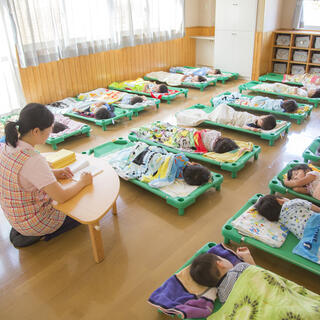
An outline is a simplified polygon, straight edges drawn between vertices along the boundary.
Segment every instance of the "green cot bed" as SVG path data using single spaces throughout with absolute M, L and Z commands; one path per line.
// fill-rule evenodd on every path
M 222 82 L 222 84 L 225 84 L 226 81 L 233 79 L 238 79 L 239 75 L 239 73 L 235 73 L 231 72 L 222 71 L 221 70 L 222 74 L 214 76 L 207 75 L 207 77 L 211 77 L 216 79 L 218 81 Z M 184 68 L 191 69 L 197 69 L 197 67 L 184 66 Z M 179 73 L 183 73 L 181 72 L 176 72 Z
M 115 117 L 108 119 L 97 119 L 83 116 L 75 112 L 70 112 L 64 113 L 64 115 L 88 121 L 93 123 L 98 126 L 101 126 L 104 131 L 106 131 L 108 125 L 112 125 L 116 122 L 114 121 L 125 117 L 127 117 L 130 121 L 132 118 L 132 111 L 116 107 L 114 109 Z
M 297 124 L 301 124 L 306 118 L 310 116 L 313 106 L 309 105 L 308 104 L 309 110 L 305 111 L 301 113 L 293 113 L 281 112 L 272 110 L 268 110 L 263 108 L 241 105 L 231 102 L 226 102 L 226 104 L 230 105 L 230 106 L 245 110 L 252 111 L 257 111 L 281 116 L 296 120 Z M 221 94 L 217 96 L 217 97 L 225 95 L 230 95 L 233 93 L 229 92 L 225 92 Z M 241 94 L 242 97 L 252 98 L 255 96 Z M 213 102 L 214 97 L 213 99 L 212 97 L 210 101 L 211 102 L 211 106 L 214 107 Z M 299 108 L 300 107 L 304 107 L 306 105 L 298 103 Z
M 299 86 L 303 86 L 303 84 L 299 82 L 282 81 L 284 80 L 284 75 L 282 74 L 273 73 L 269 73 L 264 75 L 263 75 L 259 77 L 259 81 L 268 82 L 282 82 L 285 84 L 287 84 Z
M 310 104 L 315 104 L 313 105 L 317 108 L 319 104 L 320 100 L 320 98 L 312 98 L 304 97 L 296 95 L 292 95 L 281 93 L 277 93 L 269 91 L 265 91 L 260 89 L 254 89 L 255 86 L 259 84 L 260 84 L 264 83 L 260 81 L 251 81 L 246 83 L 239 86 L 239 90 L 241 94 L 243 90 L 245 90 L 252 91 L 261 93 L 283 97 L 286 97 L 290 99 L 300 100 Z
M 208 81 L 202 82 L 182 82 L 178 87 L 182 86 L 183 87 L 188 87 L 200 89 L 200 91 L 204 91 L 205 88 L 212 85 L 215 86 L 217 81 L 218 80 L 211 78 L 213 79 L 208 79 Z M 165 82 L 162 82 L 155 78 L 151 78 L 147 76 L 144 76 L 144 79 L 150 81 L 154 81 L 166 84 Z
M 268 133 L 264 132 L 258 132 L 242 128 L 229 125 L 222 124 L 208 120 L 204 120 L 203 124 L 213 126 L 215 126 L 232 130 L 246 133 L 260 137 L 261 139 L 268 140 L 270 146 L 274 145 L 275 140 L 279 139 L 281 135 L 285 132 L 286 133 L 288 133 L 291 123 L 287 122 L 286 125 L 280 128 L 275 132 Z M 200 105 L 202 104 L 198 104 L 188 108 L 186 109 L 200 109 L 208 113 L 212 112 L 214 108 L 210 106 Z M 277 120 L 277 124 L 278 123 L 282 122 L 279 120 Z
M 140 181 L 137 179 L 130 179 L 129 181 L 134 184 L 166 200 L 168 204 L 178 209 L 178 215 L 184 215 L 184 210 L 195 202 L 198 196 L 199 196 L 211 188 L 215 188 L 218 192 L 221 188 L 221 185 L 223 181 L 223 176 L 220 174 L 211 171 L 212 176 L 212 180 L 204 185 L 200 186 L 187 196 L 183 197 L 174 197 L 164 192 L 160 189 L 150 187 L 147 183 Z M 89 155 L 93 154 L 97 158 L 106 156 L 118 151 L 129 147 L 134 145 L 134 143 L 122 138 L 118 138 L 116 141 L 108 142 L 88 150 L 88 151 L 82 152 Z
M 91 128 L 89 125 L 84 125 L 79 129 L 74 131 L 66 134 L 61 135 L 57 137 L 49 137 L 46 141 L 46 143 L 52 146 L 53 150 L 57 150 L 58 148 L 57 144 L 58 144 L 65 141 L 67 138 L 78 135 L 85 135 L 88 137 L 90 136 Z M 10 118 L 19 116 L 17 115 L 19 114 L 11 114 L 13 115 L 5 116 L 0 118 L 0 122 L 4 125 Z
M 177 91 L 169 95 L 161 95 L 158 99 L 166 101 L 169 105 L 170 104 L 172 100 L 176 98 L 179 95 L 183 93 L 186 99 L 188 94 L 188 89 L 184 88 L 179 88 L 167 86 L 169 88 L 167 89 Z M 131 90 L 127 89 L 122 89 L 109 85 L 108 88 L 114 90 L 122 91 L 125 92 L 132 93 L 140 95 L 144 95 L 150 97 L 152 97 L 153 96 L 149 93 L 138 91 Z
M 248 236 L 245 236 L 238 232 L 238 230 L 233 227 L 232 222 L 236 219 L 253 205 L 254 205 L 261 196 L 264 196 L 261 194 L 256 194 L 233 216 L 225 223 L 222 229 L 222 234 L 224 237 L 224 243 L 228 244 L 231 240 L 237 243 L 243 243 L 251 245 L 287 261 L 318 275 L 320 275 L 320 265 L 316 263 L 306 259 L 298 255 L 292 253 L 293 248 L 298 244 L 299 241 L 290 231 L 283 245 L 279 248 L 275 248 L 268 245 L 260 241 Z
M 318 205 L 320 205 L 320 200 L 315 199 L 315 198 L 310 195 L 299 193 L 287 187 L 283 184 L 283 177 L 290 169 L 299 164 L 303 164 L 301 162 L 297 160 L 292 160 L 294 161 L 289 162 L 284 169 L 280 171 L 280 173 L 275 176 L 269 183 L 269 188 L 272 194 L 276 192 L 278 192 L 282 194 L 289 193 L 297 197 L 305 199 Z M 314 167 L 320 170 L 320 168 Z
M 313 141 L 303 153 L 304 162 L 312 161 L 316 162 L 320 162 L 320 154 L 317 155 L 316 152 L 317 150 L 320 146 L 320 136 Z
M 245 166 L 246 162 L 253 158 L 256 160 L 258 159 L 258 156 L 261 151 L 260 146 L 254 145 L 252 151 L 244 153 L 241 158 L 234 162 L 229 163 L 225 162 L 221 162 L 213 159 L 208 158 L 200 154 L 184 151 L 174 148 L 152 140 L 137 137 L 136 133 L 132 132 L 128 135 L 129 141 L 141 141 L 151 145 L 164 147 L 163 148 L 170 152 L 178 154 L 179 153 L 184 153 L 188 158 L 208 163 L 217 166 L 219 166 L 221 170 L 229 171 L 232 175 L 232 178 L 236 178 L 238 171 L 242 169 Z
M 123 110 L 127 110 L 132 112 L 133 116 L 137 117 L 139 112 L 143 111 L 151 107 L 149 106 L 141 106 L 135 107 L 128 109 L 118 107 L 118 103 L 112 103 L 111 105 L 115 107 L 119 108 Z M 162 102 L 158 99 L 153 99 L 157 110 L 158 110 L 160 106 L 160 102 Z

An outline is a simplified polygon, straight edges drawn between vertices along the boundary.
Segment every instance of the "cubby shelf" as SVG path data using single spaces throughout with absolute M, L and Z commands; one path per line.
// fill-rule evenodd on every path
M 320 32 L 310 31 L 283 30 L 278 30 L 273 33 L 273 37 L 272 42 L 273 44 L 272 49 L 272 53 L 270 67 L 270 72 L 274 72 L 274 63 L 284 63 L 286 66 L 286 73 L 291 75 L 292 65 L 304 65 L 306 74 L 310 71 L 310 67 L 320 67 L 320 63 L 312 63 L 312 55 L 320 53 L 320 48 L 315 48 L 315 41 L 318 36 L 320 40 Z M 308 47 L 296 47 L 296 36 L 308 36 L 310 40 Z M 293 56 L 295 51 L 303 51 L 307 52 L 307 59 L 305 62 L 299 61 L 294 61 Z M 281 45 L 277 44 L 277 37 L 280 35 L 288 35 L 290 38 L 289 45 Z M 288 49 L 288 59 L 276 59 L 277 49 Z

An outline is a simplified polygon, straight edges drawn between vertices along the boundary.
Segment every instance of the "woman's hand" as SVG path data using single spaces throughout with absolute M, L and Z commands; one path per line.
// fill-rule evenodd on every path
M 73 174 L 69 167 L 65 167 L 67 168 L 53 170 L 53 172 L 56 178 L 59 179 L 69 179 L 73 177 Z
M 92 177 L 91 173 L 85 172 L 83 172 L 80 177 L 80 180 L 79 181 L 84 185 L 82 186 L 86 186 L 92 183 L 92 181 L 93 177 Z

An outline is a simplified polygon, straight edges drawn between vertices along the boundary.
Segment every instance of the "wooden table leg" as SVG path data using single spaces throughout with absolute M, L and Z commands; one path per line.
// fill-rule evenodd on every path
M 113 207 L 112 212 L 113 210 L 113 215 L 117 215 L 117 208 L 116 199 L 113 204 Z
M 104 252 L 103 243 L 102 239 L 101 234 L 99 223 L 94 223 L 96 224 L 90 224 L 88 225 L 92 246 L 94 258 L 97 264 L 104 260 Z

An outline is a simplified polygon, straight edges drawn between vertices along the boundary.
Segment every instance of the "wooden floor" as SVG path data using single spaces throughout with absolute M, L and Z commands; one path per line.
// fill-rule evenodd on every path
M 319 110 L 315 110 L 307 121 L 301 125 L 293 123 L 289 135 L 282 138 L 270 147 L 266 141 L 247 135 L 224 130 L 223 134 L 229 137 L 251 141 L 263 148 L 258 161 L 251 160 L 239 173 L 237 179 L 231 179 L 230 174 L 219 170 L 212 166 L 211 170 L 223 173 L 224 181 L 220 192 L 210 191 L 199 197 L 196 203 L 187 209 L 184 216 L 178 216 L 177 211 L 163 200 L 130 183 L 122 181 L 118 205 L 118 217 L 108 213 L 101 222 L 102 233 L 105 249 L 105 261 L 96 265 L 93 259 L 87 226 L 81 226 L 49 242 L 41 242 L 25 249 L 17 250 L 10 243 L 8 237 L 10 226 L 1 213 L 0 218 L 0 319 L 34 320 L 113 319 L 166 319 L 146 302 L 151 292 L 171 275 L 198 249 L 209 241 L 222 242 L 221 229 L 225 221 L 239 210 L 254 193 L 268 193 L 268 182 L 290 160 L 301 159 L 302 152 L 319 133 Z M 103 132 L 100 127 L 93 126 L 92 137 L 74 138 L 60 146 L 79 152 L 119 137 L 126 137 L 131 128 L 139 126 L 154 120 L 172 120 L 175 112 L 197 103 L 209 104 L 210 97 L 227 90 L 236 90 L 241 81 L 232 81 L 227 84 L 209 88 L 202 92 L 194 89 L 190 89 L 188 99 L 180 97 L 170 104 L 161 103 L 159 111 L 152 109 L 142 113 L 131 121 L 125 120 Z M 315 292 L 320 293 L 320 278 L 313 274 L 261 251 L 252 249 L 253 256 L 259 265 L 288 278 Z M 52 151 L 48 146 L 43 146 L 40 151 Z

